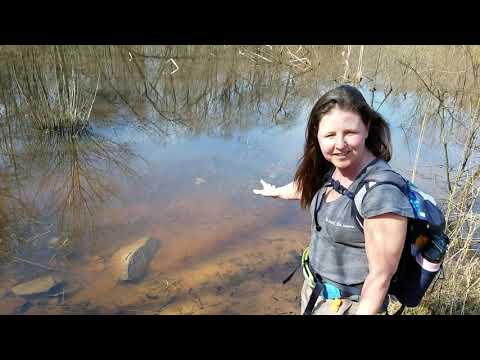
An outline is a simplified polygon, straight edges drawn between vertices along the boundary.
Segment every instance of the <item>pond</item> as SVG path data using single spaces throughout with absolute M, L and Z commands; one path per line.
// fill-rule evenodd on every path
M 32 51 L 12 49 L 12 56 L 5 61 L 13 70 L 2 75 L 2 154 L 0 160 L 1 194 L 1 234 L 5 247 L 0 276 L 0 314 L 296 314 L 299 309 L 300 271 L 284 286 L 281 282 L 295 266 L 301 251 L 308 243 L 310 224 L 308 213 L 295 202 L 261 198 L 252 193 L 262 179 L 281 186 L 291 180 L 303 149 L 305 127 L 309 112 L 316 99 L 327 89 L 338 85 L 337 75 L 342 73 L 342 58 L 335 49 L 324 48 L 325 56 L 333 65 L 321 73 L 286 66 L 258 63 L 247 56 L 250 48 L 198 47 L 100 47 L 71 49 L 65 58 L 74 73 L 62 91 L 77 89 L 76 96 L 93 100 L 87 126 L 73 135 L 37 128 L 34 122 L 43 95 L 52 104 L 52 92 L 34 93 L 32 85 L 44 78 L 46 86 L 55 87 L 55 75 L 61 71 L 48 61 L 48 48 Z M 416 156 L 420 120 L 415 113 L 416 92 L 388 95 L 379 79 L 376 92 L 367 80 L 359 85 L 368 102 L 380 111 L 391 125 L 394 155 L 390 165 L 410 179 Z M 415 181 L 441 199 L 445 199 L 444 162 L 434 128 L 429 130 L 421 149 Z M 145 236 L 158 240 L 158 248 L 149 262 L 146 273 L 139 281 L 119 282 L 114 261 L 116 252 Z M 47 293 L 18 296 L 13 290 L 17 285 L 51 275 L 55 284 Z M 30 81 L 31 96 L 7 90 L 9 80 L 16 80 L 19 90 L 30 73 L 37 74 Z M 450 164 L 461 162 L 462 144 L 450 146 Z M 417 124 L 414 131 L 407 130 L 407 120 Z

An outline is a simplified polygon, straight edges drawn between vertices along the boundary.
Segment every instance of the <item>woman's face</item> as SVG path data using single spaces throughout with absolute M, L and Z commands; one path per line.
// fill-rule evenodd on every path
M 317 136 L 321 151 L 326 160 L 332 163 L 337 168 L 342 169 L 354 168 L 361 163 L 366 153 L 365 141 L 368 135 L 368 129 L 364 124 L 360 116 L 355 112 L 341 110 L 336 106 L 323 116 L 319 124 L 319 128 Z

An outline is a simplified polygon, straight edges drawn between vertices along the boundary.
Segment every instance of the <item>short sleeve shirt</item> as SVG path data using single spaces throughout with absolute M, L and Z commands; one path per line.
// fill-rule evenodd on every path
M 353 203 L 347 196 L 342 196 L 335 200 L 327 203 L 320 201 L 325 189 L 323 188 L 317 192 L 312 201 L 310 208 L 312 219 L 310 249 L 310 264 L 315 271 L 325 278 L 344 285 L 354 285 L 363 283 L 368 273 L 368 262 L 365 250 L 365 243 L 363 234 L 357 227 L 351 213 L 351 207 Z M 408 217 L 414 216 L 409 200 L 397 186 L 387 184 L 377 185 L 365 194 L 360 211 L 364 219 L 387 213 L 394 213 L 401 216 Z M 380 159 L 375 162 L 369 164 L 361 175 L 350 185 L 349 190 L 353 191 L 360 182 L 376 172 L 391 168 L 385 161 Z M 316 218 L 321 230 L 317 230 L 314 219 L 315 205 L 319 208 Z

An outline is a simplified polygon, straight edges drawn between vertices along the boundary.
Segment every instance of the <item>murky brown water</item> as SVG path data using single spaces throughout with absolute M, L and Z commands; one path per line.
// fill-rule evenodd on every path
M 15 130 L 7 145 L 14 150 L 2 156 L 1 173 L 3 184 L 2 213 L 6 214 L 2 232 L 16 233 L 15 249 L 2 266 L 0 277 L 0 313 L 61 314 L 296 314 L 299 308 L 300 272 L 285 286 L 282 281 L 294 267 L 301 249 L 308 244 L 310 220 L 297 203 L 256 197 L 251 192 L 261 178 L 278 185 L 290 181 L 303 147 L 304 129 L 309 109 L 323 89 L 334 85 L 330 77 L 312 80 L 301 74 L 293 82 L 283 68 L 266 70 L 238 61 L 215 62 L 204 58 L 176 60 L 181 69 L 171 75 L 173 62 L 145 59 L 143 68 L 146 78 L 139 82 L 127 57 L 121 73 L 111 64 L 111 78 L 103 80 L 92 111 L 90 133 L 66 141 L 54 134 L 46 137 Z M 119 248 L 147 235 L 161 242 L 144 279 L 135 283 L 119 283 L 113 271 L 112 256 Z M 392 165 L 408 176 L 415 155 L 416 137 L 406 138 L 400 126 L 403 115 L 411 108 L 408 100 L 397 99 L 383 105 L 382 112 L 392 124 L 395 154 Z M 66 291 L 30 298 L 17 297 L 11 293 L 12 286 L 46 274 L 54 274 L 64 281 Z M 425 144 L 417 183 L 430 184 L 441 175 L 434 144 Z M 117 88 L 109 88 L 107 84 L 117 80 Z M 363 87 L 365 97 L 369 96 L 368 87 Z M 167 75 L 157 75 L 167 67 Z M 52 246 L 53 237 L 61 240 Z

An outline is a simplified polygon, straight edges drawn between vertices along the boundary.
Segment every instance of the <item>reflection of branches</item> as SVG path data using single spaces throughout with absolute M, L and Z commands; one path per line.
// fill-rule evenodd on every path
M 289 72 L 288 78 L 282 79 L 284 72 L 279 72 L 275 69 L 269 69 L 265 67 L 243 68 L 245 64 L 244 56 L 234 51 L 228 56 L 220 58 L 215 57 L 207 62 L 192 62 L 181 66 L 183 75 L 180 71 L 174 76 L 167 74 L 163 77 L 163 81 L 159 81 L 159 75 L 162 71 L 164 61 L 153 56 L 148 57 L 151 72 L 147 73 L 145 60 L 143 56 L 128 57 L 123 55 L 125 69 L 132 72 L 132 78 L 141 80 L 143 90 L 137 95 L 143 97 L 152 108 L 153 114 L 157 114 L 160 118 L 152 122 L 164 120 L 168 123 L 181 125 L 180 129 L 190 130 L 193 134 L 203 131 L 221 130 L 223 134 L 230 133 L 233 127 L 243 128 L 258 124 L 259 120 L 268 120 L 268 118 L 258 116 L 264 110 L 275 115 L 283 110 L 287 114 L 292 111 L 291 107 L 287 108 L 287 95 L 292 95 L 292 86 L 294 75 Z M 280 105 L 275 103 L 278 98 L 282 99 Z M 297 105 L 298 101 L 291 101 L 292 105 Z
M 391 93 L 392 93 L 393 89 L 391 86 L 388 92 L 384 97 L 384 98 L 377 108 L 376 109 L 377 113 L 378 112 L 387 99 Z M 373 94 L 372 96 L 372 104 L 373 102 Z
M 420 69 L 403 60 L 396 61 L 413 73 L 433 100 L 438 102 L 432 114 L 436 115 L 440 125 L 440 140 L 443 145 L 446 179 L 449 192 L 446 216 L 449 217 L 453 209 L 452 204 L 456 202 L 458 198 L 469 192 L 468 180 L 471 175 L 469 164 L 474 152 L 480 129 L 480 98 L 478 94 L 478 69 L 480 65 L 476 62 L 471 49 L 463 46 L 463 53 L 464 65 L 463 69 L 447 69 L 438 70 L 435 66 L 426 70 L 430 75 L 426 77 L 422 75 Z M 451 177 L 451 172 L 446 129 L 448 120 L 450 120 L 450 133 L 454 130 L 463 139 L 463 149 L 460 162 L 456 168 L 455 177 Z M 445 79 L 446 74 L 453 74 Z M 469 90 L 466 85 L 472 86 Z M 453 129 L 454 122 L 457 127 Z M 462 67 L 462 62 L 455 61 L 459 63 Z M 466 209 L 460 209 L 462 213 Z M 468 70 L 471 64 L 471 71 Z
M 107 81 L 111 88 L 115 93 L 129 109 L 138 119 L 146 121 L 143 116 L 136 111 L 135 108 L 130 105 L 130 102 L 117 88 L 114 84 L 114 79 L 115 74 L 113 70 L 112 60 L 107 66 L 105 57 L 107 56 L 102 56 L 95 51 L 93 53 L 96 59 L 97 65 L 102 76 L 105 81 Z M 111 55 L 111 52 L 108 53 Z
M 168 133 L 162 128 L 158 122 L 154 123 L 150 122 L 148 118 L 140 114 L 133 103 L 137 102 L 129 99 L 124 93 L 125 92 L 118 89 L 117 82 L 114 75 L 111 70 L 113 60 L 112 58 L 110 64 L 106 64 L 106 59 L 95 52 L 96 61 L 104 78 L 109 85 L 109 88 L 114 91 L 114 92 L 133 114 L 142 122 L 142 126 L 147 126 L 149 129 L 154 130 L 164 137 Z M 117 56 L 122 60 L 123 70 L 127 74 L 133 74 L 129 67 L 132 62 L 133 62 L 138 71 L 144 80 L 145 77 L 138 64 L 136 57 L 131 57 L 127 59 L 121 47 L 117 52 Z M 168 122 L 177 123 L 182 122 L 178 119 L 172 119 L 167 116 L 155 106 L 155 103 L 149 95 L 148 90 L 147 83 L 143 82 L 144 91 L 143 94 L 150 104 L 152 104 L 159 115 Z M 148 86 L 153 87 L 150 83 Z
M 32 206 L 42 208 L 42 215 L 48 217 L 52 216 L 58 218 L 58 232 L 69 235 L 70 240 L 79 239 L 88 232 L 93 236 L 95 225 L 95 213 L 98 207 L 111 198 L 116 198 L 117 190 L 112 181 L 117 173 L 127 177 L 136 177 L 135 172 L 128 164 L 135 155 L 125 146 L 86 132 L 79 136 L 57 136 L 53 135 L 45 137 L 34 135 L 25 148 L 24 162 L 33 165 L 28 175 L 30 179 L 36 179 L 33 185 L 35 191 L 31 200 Z
M 445 104 L 445 93 L 441 94 L 440 91 L 434 91 L 433 87 L 432 86 L 427 84 L 425 80 L 423 78 L 414 67 L 407 63 L 401 60 L 398 60 L 399 63 L 404 66 L 408 68 L 415 74 L 425 87 L 428 92 L 436 99 L 439 101 L 439 106 L 442 106 L 444 109 L 448 111 L 452 119 L 455 119 L 455 117 L 451 111 Z
M 7 186 L 4 186 L 9 183 L 6 175 L 0 172 L 0 259 L 10 252 L 13 245 L 14 240 L 11 235 L 12 230 L 13 226 L 13 220 L 11 216 L 10 217 L 11 207 L 9 204 L 13 198 Z
M 157 130 L 160 135 L 165 136 L 169 128 L 193 133 L 206 132 L 219 132 L 225 135 L 231 133 L 233 128 L 246 128 L 258 125 L 261 120 L 270 125 L 271 118 L 258 116 L 266 113 L 279 114 L 283 109 L 285 120 L 295 118 L 291 115 L 300 109 L 299 104 L 311 94 L 316 84 L 303 76 L 308 71 L 313 69 L 309 57 L 314 54 L 306 47 L 246 47 L 190 46 L 170 47 L 112 46 L 93 50 L 94 59 L 99 71 L 113 93 L 142 124 Z M 170 69 L 166 72 L 166 66 L 175 61 L 180 69 L 172 76 Z M 139 103 L 150 111 L 145 115 L 139 113 Z M 302 95 L 294 93 L 295 88 L 301 89 Z M 288 78 L 284 77 L 286 70 L 291 74 Z
M 276 123 L 276 118 L 284 106 L 288 93 L 290 83 L 291 79 L 291 75 L 289 71 L 287 80 L 286 82 L 284 94 L 279 107 L 275 114 L 274 115 L 274 120 Z
M 38 214 L 32 206 L 22 197 L 26 191 L 21 191 L 19 180 L 21 180 L 20 176 L 16 173 L 20 168 L 7 167 L 0 169 L 0 262 L 2 262 L 6 257 L 12 253 L 19 244 L 24 243 L 29 233 L 36 230 L 39 223 L 35 220 Z
M 179 123 L 185 125 L 180 118 L 176 118 L 176 119 L 168 117 L 157 105 L 157 101 L 153 100 L 149 94 L 149 91 L 152 90 L 158 98 L 160 97 L 158 92 L 156 88 L 152 84 L 147 77 L 141 67 L 136 58 L 133 58 L 133 62 L 138 73 L 143 81 L 145 90 L 144 94 L 147 99 L 151 105 L 160 116 L 164 119 L 173 123 Z M 174 101 L 174 105 L 176 108 L 176 100 L 174 87 L 172 87 L 172 97 Z M 175 110 L 171 112 L 175 114 Z

